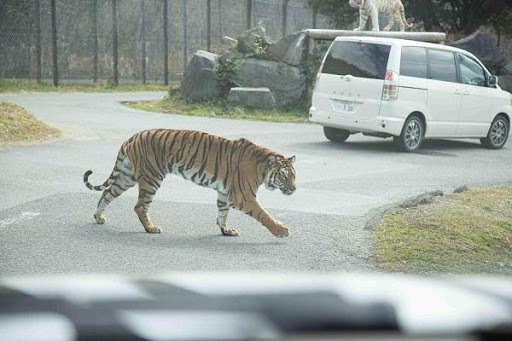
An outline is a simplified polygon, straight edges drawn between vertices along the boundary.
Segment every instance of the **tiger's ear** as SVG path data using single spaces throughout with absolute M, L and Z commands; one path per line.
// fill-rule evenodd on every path
M 293 156 L 287 159 L 292 165 L 295 161 L 297 159 L 295 158 L 297 157 Z
M 269 155 L 267 158 L 268 166 L 271 167 L 274 165 L 277 160 L 275 156 L 273 155 Z

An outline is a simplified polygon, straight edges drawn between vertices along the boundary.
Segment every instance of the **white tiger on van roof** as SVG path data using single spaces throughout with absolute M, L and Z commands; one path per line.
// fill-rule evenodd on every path
M 359 27 L 354 30 L 357 31 L 364 30 L 368 17 L 371 16 L 372 26 L 372 31 L 379 31 L 378 13 L 383 13 L 387 15 L 388 24 L 384 27 L 383 31 L 389 31 L 397 21 L 400 27 L 400 31 L 405 31 L 405 27 L 411 28 L 414 24 L 408 24 L 405 18 L 404 7 L 400 0 L 349 0 L 349 5 L 355 8 L 359 8 Z

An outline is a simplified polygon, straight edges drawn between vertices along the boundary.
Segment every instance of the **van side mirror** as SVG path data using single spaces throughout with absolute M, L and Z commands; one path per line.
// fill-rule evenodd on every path
M 488 78 L 488 86 L 491 87 L 496 87 L 498 83 L 498 77 L 493 75 L 490 75 Z

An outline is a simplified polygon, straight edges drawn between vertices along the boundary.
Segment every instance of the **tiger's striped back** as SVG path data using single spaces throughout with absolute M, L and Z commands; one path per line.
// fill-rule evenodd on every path
M 262 161 L 270 155 L 283 158 L 282 156 L 262 147 L 256 145 L 245 139 L 231 140 L 199 131 L 157 129 L 144 131 L 135 135 L 123 144 L 124 150 L 134 166 L 136 180 L 142 176 L 162 180 L 167 173 L 176 174 L 201 186 L 208 187 L 218 190 L 223 190 L 227 188 L 232 173 L 242 160 Z

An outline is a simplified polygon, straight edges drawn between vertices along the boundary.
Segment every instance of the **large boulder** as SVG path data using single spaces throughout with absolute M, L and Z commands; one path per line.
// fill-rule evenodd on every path
M 288 65 L 282 62 L 263 60 L 250 58 L 242 60 L 231 81 L 240 87 L 250 87 L 254 88 L 263 87 L 268 87 L 274 95 L 277 106 L 285 106 L 299 102 L 305 90 L 305 80 L 299 68 Z
M 248 107 L 261 108 L 271 108 L 275 107 L 276 102 L 274 96 L 269 88 L 252 88 L 236 87 L 231 89 L 227 97 L 227 101 L 232 104 L 238 104 L 243 105 Z
M 303 30 L 292 34 L 284 38 L 273 44 L 268 47 L 268 56 L 273 59 L 279 60 L 283 62 L 294 66 L 298 66 L 302 63 L 303 59 L 306 55 L 306 45 L 307 39 L 306 34 Z
M 221 93 L 221 86 L 216 77 L 214 72 L 215 62 L 218 56 L 215 54 L 205 51 L 199 50 L 194 55 L 187 67 L 181 85 L 182 97 L 187 100 L 191 100 L 204 99 L 219 96 Z
M 512 93 L 512 75 L 502 75 L 498 76 L 498 85 L 504 90 Z
M 258 26 L 245 31 L 237 38 L 237 44 L 236 49 L 245 56 L 260 55 L 264 53 L 267 47 L 268 41 L 264 27 L 258 25 Z
M 493 37 L 490 34 L 479 31 L 477 31 L 472 34 L 464 38 L 451 43 L 450 45 L 456 47 L 466 50 L 472 53 L 476 56 L 489 68 L 492 73 L 499 73 L 504 68 L 506 61 L 504 57 L 500 52 Z

